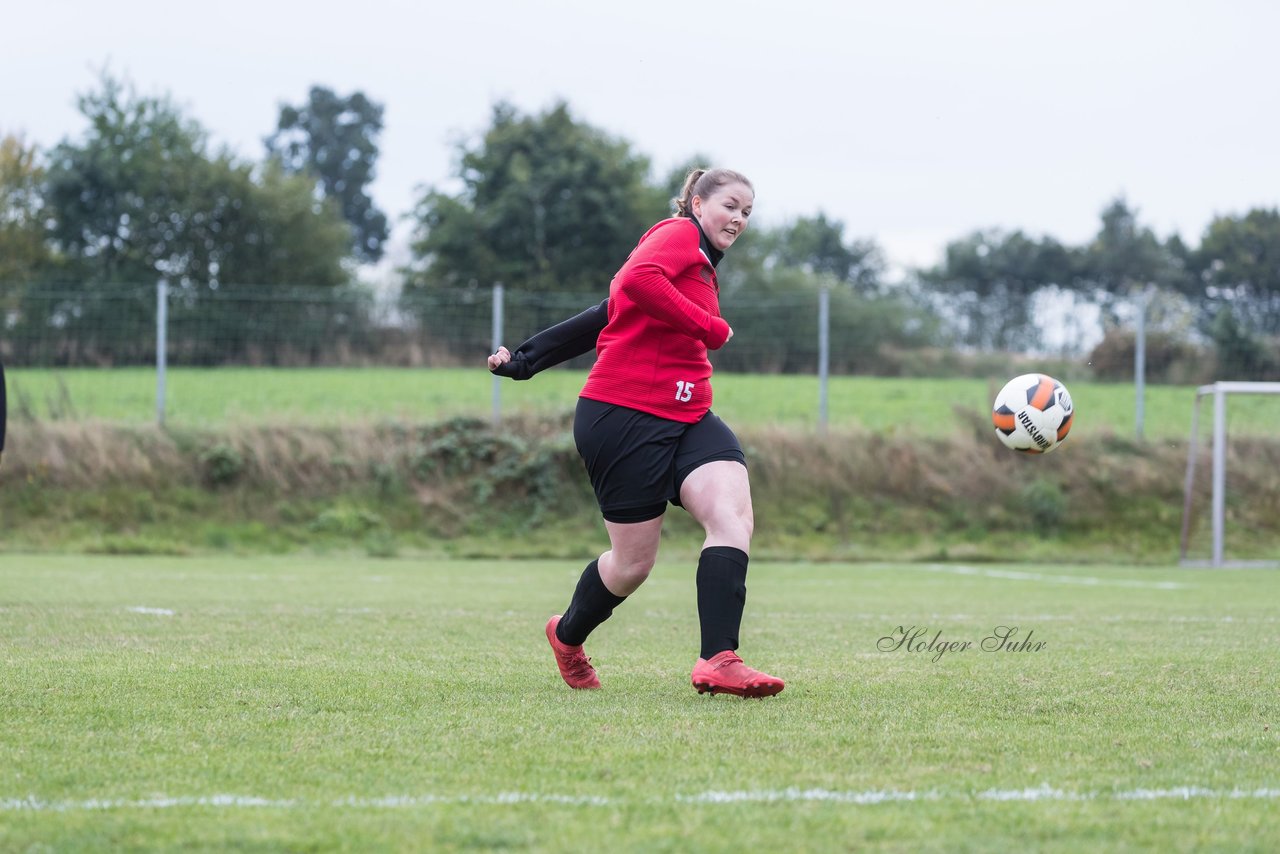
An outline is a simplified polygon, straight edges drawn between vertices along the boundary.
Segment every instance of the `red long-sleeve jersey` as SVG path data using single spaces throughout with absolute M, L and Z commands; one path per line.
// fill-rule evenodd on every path
M 706 351 L 724 346 L 730 327 L 719 314 L 717 278 L 712 256 L 720 256 L 705 243 L 699 226 L 690 218 L 671 218 L 658 223 L 647 232 L 611 282 L 607 324 L 597 339 L 597 359 L 580 396 L 635 409 L 679 422 L 695 423 L 710 409 L 712 401 L 711 368 Z

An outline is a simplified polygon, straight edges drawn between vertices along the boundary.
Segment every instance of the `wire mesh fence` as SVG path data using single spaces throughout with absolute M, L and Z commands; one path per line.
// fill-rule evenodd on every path
M 373 365 L 396 366 L 453 366 L 478 363 L 493 346 L 493 288 L 455 289 L 384 299 L 362 289 L 232 288 L 195 294 L 168 287 L 165 316 L 165 359 L 170 367 L 259 366 L 299 367 Z M 156 364 L 160 297 L 155 285 L 28 293 L 8 310 L 0 340 L 0 351 L 6 363 L 15 367 L 124 367 Z M 801 294 L 734 305 L 735 348 L 722 354 L 718 369 L 772 372 L 812 372 L 817 368 L 818 294 Z M 504 340 L 511 345 L 598 302 L 604 295 L 563 293 L 535 294 L 508 291 L 503 296 Z M 860 359 L 859 335 L 836 335 L 833 362 L 837 370 L 852 369 Z
M 0 358 L 13 372 L 56 372 L 55 392 L 35 404 L 19 400 L 18 410 L 36 409 L 55 414 L 131 412 L 133 418 L 163 415 L 162 387 L 141 377 L 148 371 L 225 368 L 479 367 L 498 339 L 512 348 L 527 337 L 596 303 L 604 293 L 535 293 L 480 287 L 385 295 L 360 287 L 323 289 L 237 286 L 192 290 L 149 283 L 53 288 L 0 289 L 7 294 L 0 302 Z M 1143 342 L 1140 322 L 1091 337 L 1084 332 L 1079 305 L 1042 330 L 1041 341 L 1054 340 L 1053 350 L 1042 346 L 1031 355 L 985 351 L 943 327 L 913 328 L 914 316 L 896 311 L 894 301 L 871 301 L 838 289 L 722 294 L 722 310 L 736 332 L 729 346 L 710 354 L 717 372 L 902 376 L 1005 378 L 1034 368 L 1070 381 L 1132 382 L 1145 373 L 1150 382 L 1192 386 L 1217 379 L 1258 379 L 1224 354 L 1154 329 Z M 89 380 L 66 373 L 71 369 L 103 369 Z M 581 370 L 591 364 L 590 353 L 567 365 Z M 1141 432 L 1141 392 L 1135 400 Z M 495 337 L 495 312 L 502 322 Z

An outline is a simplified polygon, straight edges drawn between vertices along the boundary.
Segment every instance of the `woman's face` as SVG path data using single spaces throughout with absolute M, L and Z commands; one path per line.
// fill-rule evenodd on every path
M 707 238 L 714 247 L 722 251 L 727 250 L 747 227 L 754 199 L 753 191 L 744 184 L 735 182 L 721 187 L 708 197 L 694 196 L 692 200 L 693 213 L 698 219 Z

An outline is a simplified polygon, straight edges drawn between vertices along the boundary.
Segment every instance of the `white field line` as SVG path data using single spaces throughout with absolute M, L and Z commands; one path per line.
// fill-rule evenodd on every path
M 1022 581 L 1033 581 L 1085 586 L 1106 586 L 1143 589 L 1166 590 L 1191 589 L 1194 585 L 1173 581 L 1148 581 L 1133 579 L 1108 579 L 1089 576 L 1054 575 L 1014 570 L 944 564 L 924 564 L 920 565 L 905 565 L 905 568 L 934 572 Z
M 508 792 L 488 795 L 434 796 L 389 796 L 377 798 L 366 798 L 350 797 L 332 802 L 334 806 L 365 808 L 399 808 L 451 804 L 503 805 L 529 803 L 552 803 L 579 806 L 603 806 L 618 802 L 603 796 L 583 796 L 529 793 L 525 792 Z
M 1018 789 L 990 789 L 975 793 L 959 793 L 882 790 L 852 791 L 792 788 L 768 790 L 712 790 L 694 794 L 641 800 L 646 803 L 711 804 L 820 802 L 863 806 L 902 802 L 975 801 L 1006 802 L 1077 801 L 1084 802 L 1182 800 L 1280 800 L 1280 787 L 1214 789 L 1198 786 L 1182 786 L 1165 789 L 1139 789 L 1109 792 L 1069 791 L 1042 784 L 1037 787 Z M 78 801 L 49 801 L 34 797 L 0 799 L 0 812 L 62 813 L 88 811 L 166 809 L 189 807 L 302 809 L 311 808 L 401 809 L 451 805 L 496 806 L 526 804 L 559 804 L 573 806 L 618 806 L 634 802 L 629 798 L 508 792 L 491 794 L 457 795 L 408 795 L 371 798 L 351 796 L 323 803 L 227 794 L 192 797 L 155 797 L 140 799 L 93 799 Z
M 1188 800 L 1196 798 L 1215 797 L 1219 796 L 1212 790 L 1191 786 L 1184 786 L 1171 789 L 1141 789 L 1119 793 L 1114 796 L 1116 800 L 1154 800 L 1167 799 Z M 1273 799 L 1280 798 L 1280 789 L 1261 788 L 1250 790 L 1245 790 L 1236 788 L 1224 793 L 1220 796 L 1232 799 L 1254 798 L 1261 799 Z
M 809 801 L 847 803 L 861 805 L 869 805 L 892 802 L 927 800 L 939 800 L 942 796 L 934 791 L 919 793 L 911 791 L 904 792 L 892 790 L 844 791 L 821 789 L 809 789 L 789 788 L 781 790 L 710 791 L 692 795 L 676 795 L 675 800 L 682 803 L 717 804 L 752 802 L 802 802 Z
M 257 797 L 222 794 L 202 797 L 156 797 L 134 800 L 112 799 L 92 799 L 81 801 L 47 801 L 32 797 L 17 799 L 0 799 L 0 811 L 64 812 L 133 809 L 167 809 L 181 807 L 267 807 L 292 808 L 300 805 L 297 801 L 264 799 Z
M 1094 796 L 1060 790 L 1050 787 L 1047 783 L 1035 788 L 1026 788 L 1019 790 L 1006 790 L 990 789 L 977 794 L 979 800 L 1029 802 L 1044 800 L 1053 801 L 1071 801 L 1094 800 Z
M 140 606 L 133 606 L 126 609 L 127 611 L 135 613 L 162 616 L 172 616 L 176 613 L 171 609 Z

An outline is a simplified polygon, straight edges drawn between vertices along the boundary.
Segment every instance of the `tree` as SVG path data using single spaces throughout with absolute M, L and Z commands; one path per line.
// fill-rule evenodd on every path
M 530 293 L 571 292 L 600 295 L 645 230 L 669 211 L 663 191 L 648 184 L 649 160 L 633 152 L 629 144 L 576 120 L 562 101 L 540 115 L 521 115 L 508 103 L 495 106 L 491 125 L 475 147 L 460 146 L 458 175 L 463 189 L 452 195 L 434 189 L 426 193 L 416 208 L 417 228 L 412 246 L 415 262 L 406 272 L 406 292 L 411 295 L 443 288 L 487 287 L 496 283 Z
M 109 361 L 149 359 L 154 318 L 154 284 L 163 276 L 173 288 L 176 318 L 214 304 L 229 292 L 300 284 L 332 288 L 351 280 L 343 264 L 350 238 L 348 228 L 332 203 L 314 197 L 312 183 L 268 165 L 258 176 L 252 164 L 240 162 L 226 152 L 210 155 L 204 131 L 164 98 L 140 97 L 122 82 L 104 76 L 100 90 L 80 97 L 80 107 L 90 127 L 81 141 L 64 140 L 51 153 L 44 194 L 51 235 L 76 275 L 75 285 L 53 294 L 30 293 L 24 305 L 24 322 L 59 329 L 62 354 L 46 358 L 88 358 Z M 226 322 L 248 328 L 258 320 L 242 306 L 228 313 Z
M 216 260 L 209 265 L 214 277 L 204 285 L 188 285 L 171 292 L 169 317 L 170 335 L 186 364 L 220 364 L 230 361 L 260 364 L 317 364 L 335 359 L 335 350 L 367 336 L 370 306 L 366 294 L 353 286 L 344 262 L 349 247 L 350 229 L 329 201 L 316 201 L 311 180 L 284 173 L 277 161 L 268 161 L 260 171 L 238 170 L 222 176 L 228 183 L 224 192 L 235 201 L 220 215 Z
M 604 298 L 612 278 L 648 227 L 669 213 L 669 194 L 648 184 L 649 160 L 633 152 L 629 144 L 575 119 L 562 101 L 538 115 L 520 115 L 514 107 L 501 102 L 493 108 L 491 125 L 475 145 L 460 144 L 457 175 L 462 189 L 453 195 L 434 188 L 426 192 L 416 207 L 412 265 L 404 270 L 403 306 L 420 320 L 435 347 L 480 353 L 489 347 L 488 335 L 465 331 L 453 320 L 455 307 L 487 298 L 488 288 L 501 282 L 507 289 L 506 325 L 509 330 L 535 330 L 547 324 L 549 310 L 560 319 Z
M 802 217 L 777 232 L 777 261 L 788 266 L 797 266 L 812 272 L 830 276 L 836 281 L 863 293 L 873 293 L 879 290 L 886 265 L 882 251 L 873 240 L 855 240 L 847 243 L 844 236 L 844 224 L 837 220 L 828 220 L 821 211 L 816 217 Z
M 1253 209 L 1243 216 L 1216 217 L 1209 225 L 1192 261 L 1195 272 L 1195 296 L 1205 303 L 1211 316 L 1216 316 L 1221 308 L 1233 308 L 1241 332 L 1266 335 L 1280 335 L 1280 209 Z
M 980 348 L 1021 349 L 1038 344 L 1039 331 L 1034 311 L 1036 294 L 1049 288 L 1070 286 L 1076 276 L 1076 254 L 1053 238 L 1034 239 L 1019 231 L 976 231 L 964 239 L 947 244 L 943 264 L 920 274 L 921 284 L 931 288 L 939 295 L 949 314 L 962 320 L 961 339 Z
M 1130 207 L 1123 198 L 1116 198 L 1102 211 L 1100 228 L 1094 239 L 1083 248 L 1079 273 L 1079 284 L 1082 290 L 1087 290 L 1102 310 L 1104 323 L 1114 325 L 1119 322 L 1121 309 L 1126 308 L 1143 292 L 1152 289 L 1163 291 L 1183 291 L 1187 284 L 1186 251 L 1181 241 L 1175 237 L 1164 243 L 1148 228 L 1139 223 L 1137 210 Z
M 159 274 L 181 277 L 192 269 L 190 229 L 199 225 L 192 203 L 191 186 L 207 183 L 206 141 L 201 127 L 182 116 L 167 99 L 140 98 L 122 82 L 104 76 L 101 90 L 80 96 L 78 106 L 89 123 L 89 131 L 81 143 L 65 140 L 51 151 L 45 197 L 52 217 L 51 235 L 66 254 L 82 266 L 87 277 L 98 283 L 152 284 Z
M 1199 310 L 1198 327 L 1216 348 L 1218 376 L 1235 379 L 1270 380 L 1280 375 L 1280 281 L 1280 212 L 1276 209 L 1254 209 L 1242 216 L 1220 216 L 1210 223 L 1198 248 L 1188 254 L 1189 277 L 1186 291 Z
M 311 196 L 309 181 L 284 175 L 269 164 L 256 178 L 254 167 L 225 152 L 209 154 L 205 134 L 198 124 L 184 117 L 167 99 L 139 97 L 121 82 L 106 78 L 101 91 L 83 96 L 79 102 L 91 130 L 81 142 L 62 141 L 51 154 L 46 196 L 53 237 L 93 284 L 152 285 L 160 275 L 183 289 L 218 288 L 233 284 L 334 286 L 350 280 L 341 264 L 349 234 L 335 208 Z
M 820 289 L 827 288 L 830 296 L 830 368 L 837 373 L 878 372 L 885 368 L 887 353 L 926 346 L 938 335 L 938 324 L 923 301 L 910 299 L 904 291 L 847 287 L 828 269 L 815 272 L 814 265 L 797 259 L 813 257 L 798 251 L 786 251 L 794 226 L 773 229 L 754 225 L 734 246 L 722 266 L 720 306 L 735 332 L 732 345 L 711 355 L 717 370 L 814 373 L 818 363 L 818 309 Z
M 13 310 L 24 286 L 51 271 L 56 260 L 46 241 L 42 219 L 44 205 L 42 191 L 44 175 L 37 148 L 26 143 L 20 136 L 6 135 L 0 138 L 0 322 L 5 312 Z
M 1136 210 L 1130 207 L 1124 198 L 1116 198 L 1102 211 L 1100 230 L 1087 248 L 1087 271 L 1094 283 L 1113 293 L 1124 293 L 1136 284 L 1144 284 L 1159 273 L 1162 259 L 1160 243 L 1151 230 L 1139 224 Z
M 1217 354 L 1217 378 L 1241 380 L 1274 380 L 1280 372 L 1280 362 L 1261 337 L 1249 330 L 1241 320 L 1234 305 L 1220 305 L 1212 318 L 1209 333 Z
M 353 251 L 361 261 L 374 262 L 382 257 L 389 232 L 387 216 L 377 209 L 366 189 L 373 178 L 379 150 L 378 138 L 383 126 L 383 107 L 358 91 L 342 98 L 326 87 L 312 86 L 307 103 L 301 107 L 281 106 L 276 132 L 265 141 L 269 154 L 279 159 L 287 173 L 311 175 L 324 196 L 334 200 L 352 229 Z
M 311 183 L 301 176 L 286 174 L 277 162 L 269 161 L 252 172 L 239 168 L 223 176 L 229 185 L 226 195 L 234 197 L 238 203 L 224 214 L 218 280 L 221 287 L 303 286 L 333 289 L 350 283 L 352 278 L 344 263 L 350 239 L 350 228 L 330 201 L 315 199 Z

